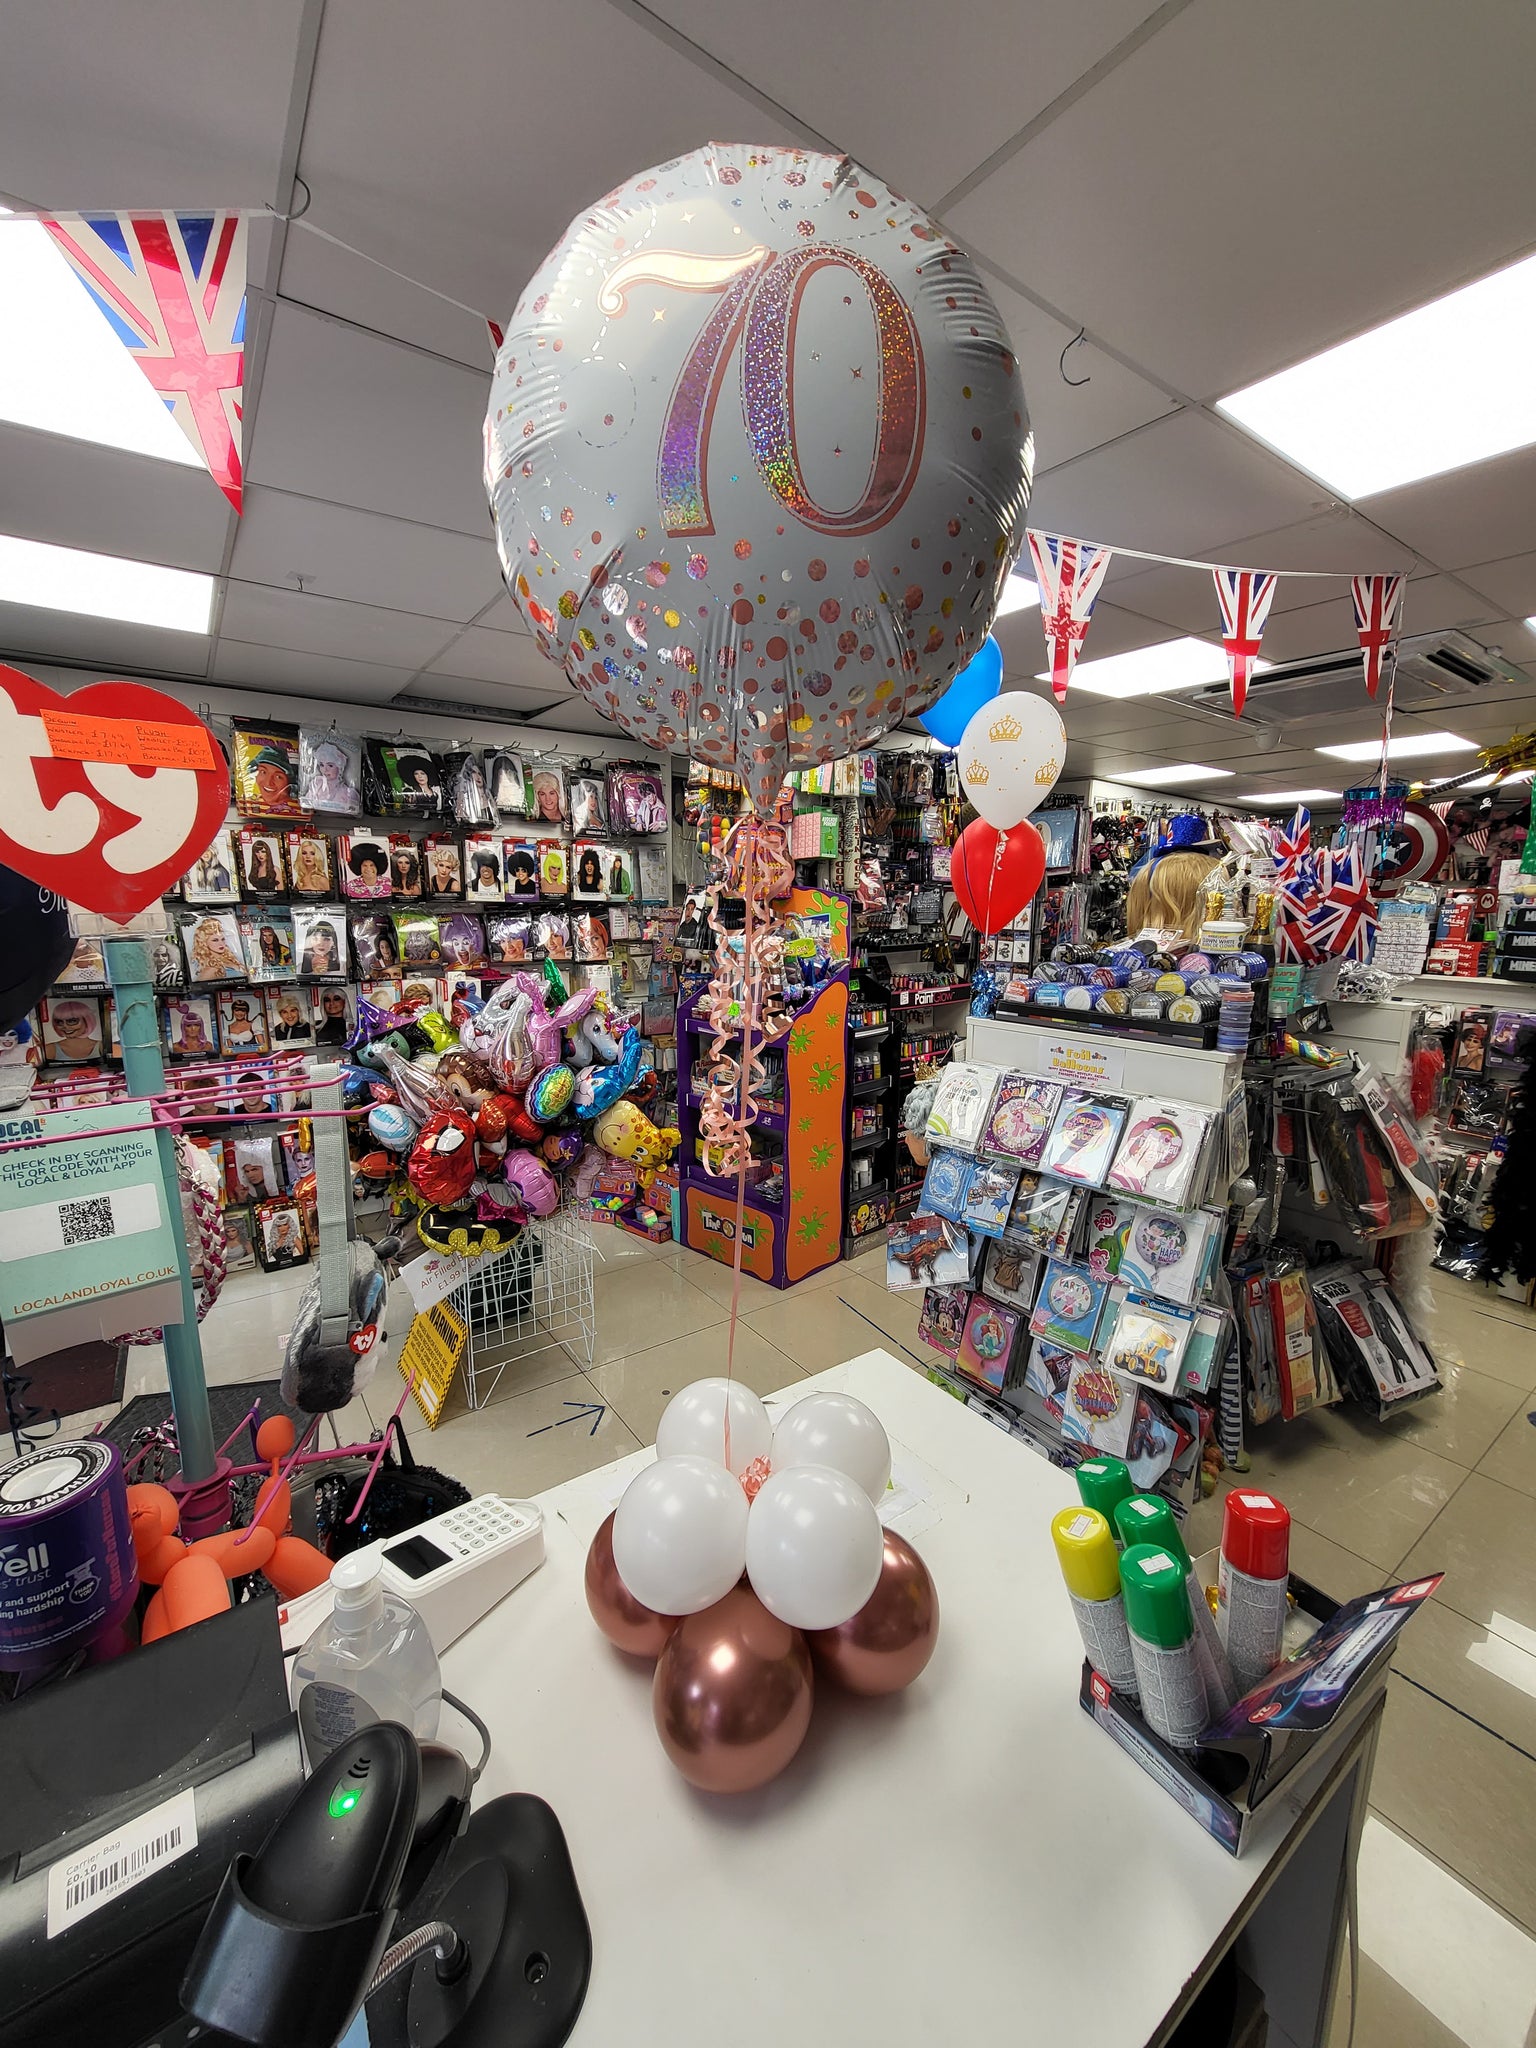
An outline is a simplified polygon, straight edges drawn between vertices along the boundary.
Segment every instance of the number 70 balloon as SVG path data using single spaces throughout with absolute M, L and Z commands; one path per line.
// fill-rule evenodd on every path
M 525 290 L 500 349 L 485 428 L 486 482 L 507 587 L 540 646 L 588 701 L 638 740 L 735 769 L 766 809 L 789 767 L 841 757 L 930 705 L 985 641 L 1000 587 L 1023 543 L 1034 448 L 1008 334 L 971 261 L 922 213 L 848 160 L 785 149 L 713 145 L 628 181 L 575 221 Z

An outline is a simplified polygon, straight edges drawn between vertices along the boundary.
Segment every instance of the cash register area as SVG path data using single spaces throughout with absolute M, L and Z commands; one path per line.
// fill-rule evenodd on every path
M 1536 1312 L 1449 1277 L 1436 1279 L 1437 1324 L 1429 1335 L 1443 1361 L 1444 1397 L 1380 1425 L 1337 1407 L 1249 1433 L 1252 1477 L 1284 1498 L 1293 1516 L 1292 1568 L 1341 1601 L 1434 1568 L 1447 1577 L 1399 1643 L 1359 1864 L 1360 1977 L 1354 2048 L 1532 2048 L 1536 2041 Z M 597 1341 L 588 1371 L 557 1347 L 520 1360 L 515 1346 L 490 1402 L 471 1413 L 456 1388 L 435 1432 L 406 1415 L 416 1455 L 479 1491 L 525 1497 L 650 1444 L 670 1393 L 724 1367 L 733 1275 L 696 1252 L 595 1228 Z M 764 1395 L 881 1344 L 917 1372 L 926 1368 L 916 1331 L 919 1298 L 886 1291 L 884 1246 L 781 1293 L 743 1275 L 734 1375 Z M 202 1329 L 209 1383 L 274 1377 L 307 1267 L 288 1273 L 233 1273 Z M 388 1325 L 394 1340 L 370 1390 L 337 1418 L 343 1441 L 361 1439 L 386 1419 L 401 1390 L 392 1360 L 411 1310 L 397 1281 Z M 123 1398 L 166 1387 L 160 1346 L 130 1350 Z M 1227 1473 L 1193 1513 L 1186 1536 L 1193 1553 L 1217 1543 Z M 1351 2001 L 1341 1989 L 1330 2048 L 1346 2048 Z M 113 1409 L 68 1419 L 71 1433 L 84 1433 Z

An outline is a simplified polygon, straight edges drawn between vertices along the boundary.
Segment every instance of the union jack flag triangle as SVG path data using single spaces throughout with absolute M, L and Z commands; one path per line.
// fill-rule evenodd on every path
M 1212 570 L 1223 621 L 1223 644 L 1228 660 L 1234 716 L 1242 715 L 1267 616 L 1278 582 L 1277 573 L 1217 567 Z
M 1075 662 L 1085 639 L 1095 602 L 1114 551 L 1110 547 L 1029 529 L 1027 535 L 1041 596 L 1041 619 L 1051 656 L 1051 684 L 1056 702 L 1063 703 Z
M 234 212 L 199 214 L 111 215 L 44 223 L 63 255 L 167 407 L 237 513 L 242 507 L 242 413 L 246 267 L 246 223 Z
M 1352 592 L 1358 639 L 1362 649 L 1366 687 L 1371 698 L 1377 695 L 1385 652 L 1393 637 L 1405 579 L 1399 575 L 1357 576 L 1352 578 Z

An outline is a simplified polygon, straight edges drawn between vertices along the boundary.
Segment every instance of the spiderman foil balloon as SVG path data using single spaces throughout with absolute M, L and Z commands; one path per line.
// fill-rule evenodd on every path
M 526 288 L 499 353 L 485 429 L 486 479 L 504 577 L 531 632 L 582 695 L 636 740 L 736 770 L 766 812 L 789 768 L 843 756 L 932 704 L 985 641 L 1000 588 L 1023 543 L 1034 451 L 1008 334 L 972 263 L 925 215 L 847 159 L 787 149 L 713 145 L 628 181 L 576 220 Z

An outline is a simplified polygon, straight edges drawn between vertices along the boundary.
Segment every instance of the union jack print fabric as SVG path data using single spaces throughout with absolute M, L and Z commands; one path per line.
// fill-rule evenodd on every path
M 242 412 L 247 226 L 235 213 L 107 215 L 45 223 L 50 235 L 238 513 L 242 498 Z
M 1279 579 L 1275 572 L 1215 567 L 1213 575 L 1223 620 L 1223 646 L 1227 655 L 1234 715 L 1241 717 L 1268 613 Z
M 1402 574 L 1352 577 L 1352 595 L 1359 642 L 1362 650 L 1366 685 L 1369 695 L 1374 698 L 1379 686 L 1385 653 L 1393 638 L 1404 585 Z
M 1072 671 L 1086 635 L 1096 599 L 1114 551 L 1109 547 L 1030 529 L 1027 536 L 1039 586 L 1041 619 L 1051 658 L 1052 693 L 1059 704 L 1064 701 Z

